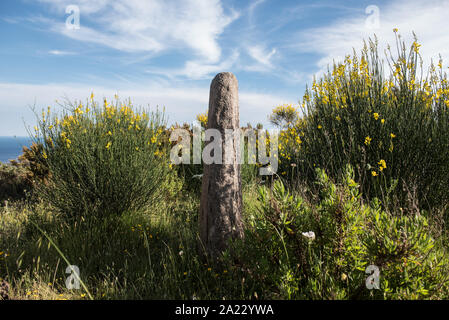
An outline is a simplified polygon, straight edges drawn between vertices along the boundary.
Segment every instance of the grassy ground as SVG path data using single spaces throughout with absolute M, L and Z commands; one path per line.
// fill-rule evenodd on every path
M 9 299 L 252 299 L 426 299 L 440 299 L 448 296 L 447 276 L 449 267 L 442 231 L 431 227 L 441 224 L 430 222 L 425 218 L 397 218 L 360 199 L 354 185 L 350 188 L 329 183 L 319 194 L 322 199 L 317 202 L 312 195 L 289 193 L 279 182 L 270 187 L 261 187 L 255 184 L 245 186 L 244 197 L 245 242 L 236 242 L 220 261 L 209 261 L 198 240 L 198 218 L 199 198 L 191 193 L 181 192 L 176 200 L 162 201 L 139 212 L 130 212 L 118 217 L 105 220 L 84 220 L 71 224 L 42 203 L 14 202 L 0 208 L 0 273 L 10 285 Z M 380 265 L 382 271 L 381 290 L 371 291 L 365 288 L 365 267 L 370 264 Z M 66 288 L 67 264 L 78 265 L 84 286 L 77 290 Z M 312 242 L 306 241 L 301 233 L 310 229 L 315 231 L 317 239 Z
M 2 277 L 11 284 L 10 299 L 89 299 L 89 292 L 94 299 L 197 299 L 250 298 L 250 290 L 244 282 L 241 271 L 235 266 L 223 264 L 219 266 L 215 265 L 200 253 L 203 251 L 199 244 L 197 223 L 199 199 L 193 196 L 188 195 L 169 205 L 161 203 L 142 212 L 125 214 L 118 219 L 111 219 L 102 223 L 84 222 L 72 226 L 68 224 L 50 209 L 38 203 L 28 204 L 22 201 L 14 202 L 0 208 L 0 268 Z M 65 273 L 66 263 L 55 247 L 61 251 L 70 263 L 79 266 L 81 277 L 89 290 L 68 290 L 64 282 L 69 275 Z M 43 230 L 38 231 L 36 224 Z M 244 197 L 250 201 L 252 197 Z

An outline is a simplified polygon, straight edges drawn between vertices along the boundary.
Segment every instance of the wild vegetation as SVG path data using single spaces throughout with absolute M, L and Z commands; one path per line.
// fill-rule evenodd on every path
M 449 298 L 448 210 L 446 205 L 449 195 L 449 88 L 441 60 L 424 72 L 417 39 L 408 49 L 397 34 L 397 52 L 388 51 L 385 60 L 379 55 L 376 40 L 368 42 L 362 52 L 337 63 L 307 90 L 299 106 L 283 105 L 274 109 L 268 120 L 280 128 L 279 171 L 271 178 L 263 178 L 257 175 L 259 164 L 242 166 L 245 239 L 232 242 L 219 261 L 210 261 L 198 240 L 198 218 L 202 165 L 172 165 L 169 160 L 171 128 L 166 125 L 162 112 L 134 108 L 130 101 L 119 100 L 96 102 L 93 95 L 84 102 L 67 103 L 62 113 L 46 110 L 38 118 L 33 143 L 15 163 L 0 166 L 0 280 L 9 283 L 7 298 L 14 299 L 443 299 Z M 79 266 L 82 285 L 78 290 L 66 289 L 67 264 Z M 371 265 L 380 269 L 379 288 L 370 290 L 366 286 L 366 268 Z M 207 122 L 207 114 L 197 116 L 204 127 Z

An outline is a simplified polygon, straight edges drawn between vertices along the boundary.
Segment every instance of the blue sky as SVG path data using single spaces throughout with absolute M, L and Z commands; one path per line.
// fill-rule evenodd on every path
M 449 1 L 394 0 L 390 1 L 347 1 L 195 0 L 174 1 L 160 0 L 0 0 L 0 136 L 27 135 L 25 125 L 34 126 L 35 119 L 30 107 L 34 105 L 38 111 L 66 98 L 85 100 L 93 90 L 98 99 L 111 98 L 117 93 L 121 98 L 131 98 L 135 105 L 164 107 L 170 123 L 192 122 L 197 114 L 207 110 L 210 81 L 217 72 L 231 71 L 238 77 L 239 85 L 241 124 L 262 122 L 267 125 L 267 117 L 273 107 L 285 103 L 297 103 L 315 75 L 320 75 L 333 60 L 340 60 L 354 48 L 358 50 L 363 44 L 363 40 L 376 34 L 381 48 L 394 43 L 393 28 L 397 27 L 406 41 L 410 41 L 414 30 L 418 36 L 424 61 L 437 60 L 439 55 L 449 58 L 449 23 L 447 17 Z M 67 29 L 66 22 L 70 14 L 65 11 L 70 4 L 79 7 L 80 20 L 79 29 Z

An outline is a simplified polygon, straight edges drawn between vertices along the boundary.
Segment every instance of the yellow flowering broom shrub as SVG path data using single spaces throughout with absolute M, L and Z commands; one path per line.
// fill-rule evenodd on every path
M 94 101 L 93 94 L 84 106 L 81 102 L 65 105 L 65 110 L 62 114 L 52 115 L 49 108 L 47 112 L 42 112 L 36 132 L 35 140 L 43 145 L 42 155 L 50 172 L 49 182 L 39 187 L 40 196 L 70 218 L 85 215 L 95 215 L 99 217 L 122 214 L 126 211 L 141 209 L 153 203 L 156 192 L 169 169 L 166 146 L 161 139 L 164 128 L 163 116 L 160 112 L 148 113 L 143 110 L 136 111 L 130 102 L 121 102 L 117 99 L 112 103 L 105 100 L 101 105 Z
M 315 178 L 315 168 L 323 168 L 334 178 L 339 176 L 346 164 L 350 164 L 356 169 L 356 181 L 360 181 L 363 193 L 368 197 L 374 196 L 385 197 L 388 189 L 398 181 L 400 191 L 394 194 L 399 198 L 405 199 L 408 193 L 415 191 L 420 203 L 427 205 L 438 205 L 444 203 L 449 197 L 449 88 L 446 74 L 443 70 L 442 61 L 436 66 L 432 64 L 429 70 L 424 70 L 419 51 L 420 45 L 415 41 L 408 49 L 397 34 L 397 53 L 393 54 L 390 48 L 386 51 L 386 59 L 379 57 L 377 39 L 368 41 L 360 55 L 348 55 L 342 63 L 335 64 L 321 79 L 314 81 L 312 87 L 306 90 L 302 103 L 305 117 L 293 127 L 296 129 L 295 136 L 301 140 L 295 143 L 299 152 L 288 153 L 281 151 L 281 172 L 291 170 L 292 162 L 304 180 L 313 182 Z M 288 136 L 289 128 L 283 134 Z
M 277 126 L 281 128 L 287 128 L 292 126 L 299 118 L 299 116 L 297 108 L 290 104 L 284 104 L 279 106 L 278 106 L 272 110 L 272 114 L 269 117 L 269 121 L 276 126 Z

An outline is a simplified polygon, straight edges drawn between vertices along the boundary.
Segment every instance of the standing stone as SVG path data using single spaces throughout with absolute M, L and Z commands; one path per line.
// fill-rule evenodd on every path
M 217 74 L 211 83 L 209 104 L 207 129 L 217 129 L 221 132 L 222 154 L 223 164 L 204 164 L 200 210 L 200 238 L 208 254 L 214 257 L 219 256 L 226 248 L 230 238 L 234 239 L 243 237 L 243 227 L 241 218 L 242 204 L 242 198 L 240 168 L 237 152 L 240 140 L 238 138 L 225 141 L 225 129 L 239 130 L 238 81 L 232 73 L 225 72 Z

